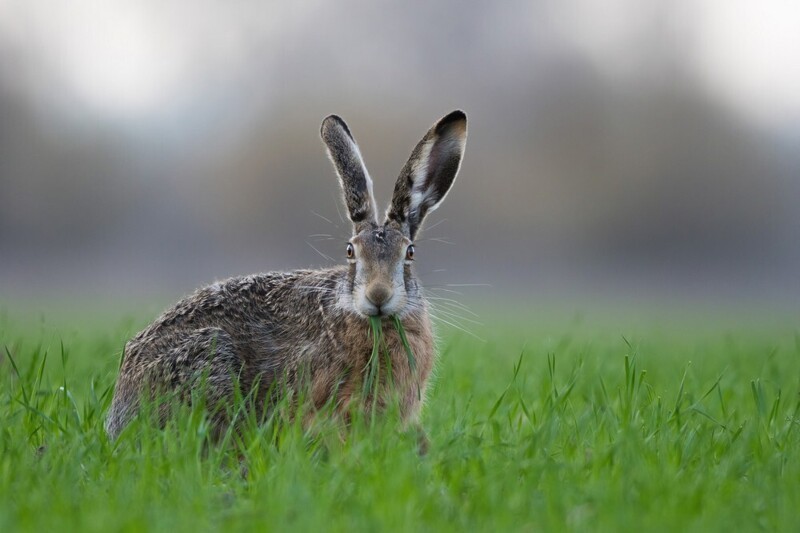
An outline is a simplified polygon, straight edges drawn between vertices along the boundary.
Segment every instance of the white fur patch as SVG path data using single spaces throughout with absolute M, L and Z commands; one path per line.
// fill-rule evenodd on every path
M 426 198 L 430 191 L 425 189 L 425 178 L 428 172 L 430 160 L 430 154 L 434 144 L 435 139 L 431 139 L 422 146 L 422 149 L 412 169 L 413 183 L 410 193 L 410 211 L 415 213 Z

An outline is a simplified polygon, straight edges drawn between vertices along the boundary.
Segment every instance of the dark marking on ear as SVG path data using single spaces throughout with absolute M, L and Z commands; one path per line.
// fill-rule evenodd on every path
M 466 120 L 466 114 L 461 110 L 455 110 L 439 120 L 435 126 L 435 130 L 436 134 L 442 134 L 446 128 L 456 122 L 463 123 L 465 128 Z

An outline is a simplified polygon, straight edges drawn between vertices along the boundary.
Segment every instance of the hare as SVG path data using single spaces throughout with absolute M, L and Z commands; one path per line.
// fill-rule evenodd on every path
M 335 411 L 345 417 L 361 395 L 365 369 L 374 346 L 369 318 L 378 316 L 385 325 L 398 317 L 417 363 L 412 366 L 399 333 L 392 327 L 383 327 L 389 358 L 380 369 L 391 368 L 391 377 L 381 371 L 373 403 L 380 410 L 395 400 L 403 424 L 418 428 L 420 410 L 436 355 L 432 326 L 425 297 L 414 271 L 415 250 L 414 241 L 427 214 L 437 208 L 450 190 L 459 171 L 467 135 L 466 115 L 459 109 L 438 120 L 417 145 L 400 173 L 386 214 L 381 221 L 374 198 L 372 182 L 354 138 L 345 122 L 335 114 L 323 119 L 321 135 L 340 182 L 353 233 L 345 248 L 346 264 L 332 268 L 256 274 L 215 282 L 178 302 L 127 343 L 105 428 L 110 438 L 115 438 L 139 411 L 141 399 L 152 398 L 160 391 L 187 395 L 202 377 L 208 405 L 225 406 L 233 400 L 237 386 L 243 391 L 260 390 L 262 405 L 268 406 L 278 381 L 291 390 L 304 386 L 307 400 L 316 408 L 332 404 Z M 213 418 L 215 426 L 225 425 L 224 416 Z

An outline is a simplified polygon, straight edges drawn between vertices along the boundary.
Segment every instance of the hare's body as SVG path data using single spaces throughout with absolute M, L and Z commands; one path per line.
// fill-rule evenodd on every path
M 397 181 L 392 201 L 383 223 L 379 222 L 370 179 L 354 139 L 344 122 L 334 115 L 324 120 L 321 133 L 338 174 L 354 232 L 347 246 L 348 265 L 327 269 L 259 274 L 225 280 L 201 289 L 172 307 L 128 342 L 105 428 L 114 438 L 139 411 L 140 402 L 171 392 L 188 399 L 200 384 L 218 430 L 226 423 L 225 408 L 239 392 L 255 396 L 254 408 L 269 406 L 275 393 L 301 388 L 313 409 L 330 404 L 339 413 L 348 414 L 354 397 L 373 401 L 380 408 L 396 400 L 404 423 L 416 423 L 434 361 L 435 349 L 428 308 L 413 268 L 414 250 L 413 241 L 426 214 L 436 208 L 448 192 L 458 171 L 466 139 L 466 117 L 458 110 L 440 120 L 417 145 Z M 389 361 L 382 360 L 377 388 L 363 395 L 364 372 L 374 348 L 370 317 L 381 317 Z M 391 322 L 399 318 L 416 364 L 412 369 L 405 346 Z
M 202 378 L 211 405 L 231 401 L 237 385 L 245 394 L 256 386 L 264 394 L 274 382 L 293 388 L 300 377 L 309 386 L 308 397 L 316 409 L 332 401 L 338 410 L 347 411 L 351 395 L 361 393 L 364 371 L 373 349 L 372 333 L 368 321 L 338 306 L 336 296 L 346 288 L 349 275 L 347 266 L 333 269 L 267 273 L 229 279 L 200 289 L 171 308 L 127 343 L 113 402 L 106 424 L 109 434 L 115 436 L 135 414 L 143 391 L 162 391 L 194 386 Z M 426 383 L 434 362 L 435 352 L 430 320 L 425 308 L 402 317 L 407 340 L 415 356 L 416 372 L 411 373 L 406 352 L 396 331 L 387 324 L 383 329 L 393 372 L 392 389 L 384 379 L 379 390 L 378 406 L 395 396 L 399 401 L 402 418 L 413 420 L 418 414 Z

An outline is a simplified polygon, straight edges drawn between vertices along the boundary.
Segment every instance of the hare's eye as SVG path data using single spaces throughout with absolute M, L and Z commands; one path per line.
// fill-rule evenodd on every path
M 352 259 L 354 257 L 355 253 L 353 245 L 350 243 L 348 243 L 346 249 L 346 255 L 348 259 Z
M 407 247 L 406 254 L 406 260 L 410 261 L 414 259 L 415 252 L 415 248 L 414 245 L 410 245 Z

